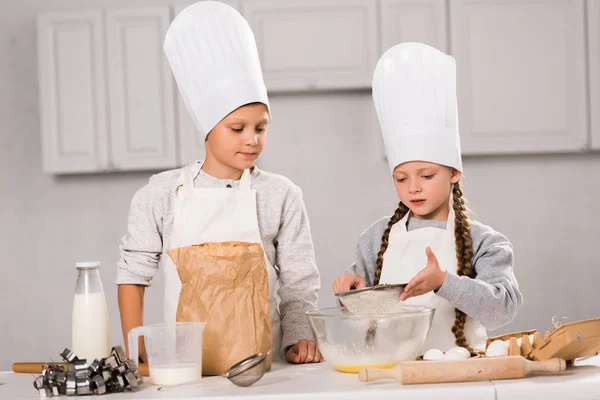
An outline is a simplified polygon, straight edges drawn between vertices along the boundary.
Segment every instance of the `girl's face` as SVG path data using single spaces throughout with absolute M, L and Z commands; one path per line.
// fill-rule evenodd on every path
M 243 170 L 252 167 L 262 152 L 266 139 L 266 131 L 271 119 L 266 105 L 259 103 L 252 103 L 240 107 L 229 114 L 216 125 L 207 136 L 206 143 L 207 158 L 211 157 L 221 165 L 230 169 Z
M 458 182 L 463 174 L 452 168 L 433 163 L 420 161 L 413 161 L 401 164 L 396 167 L 393 172 L 393 176 L 397 192 L 401 202 L 409 208 L 416 218 L 432 220 L 446 220 L 449 212 L 449 200 L 453 184 Z

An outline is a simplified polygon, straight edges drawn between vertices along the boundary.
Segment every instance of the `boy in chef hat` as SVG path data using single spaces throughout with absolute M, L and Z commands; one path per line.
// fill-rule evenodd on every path
M 408 283 L 401 296 L 403 303 L 426 306 L 436 309 L 425 349 L 439 349 L 443 351 L 455 346 L 464 347 L 472 353 L 484 350 L 487 337 L 486 329 L 496 329 L 511 322 L 523 301 L 514 273 L 512 244 L 504 236 L 490 227 L 469 219 L 461 185 L 462 167 L 457 110 L 455 59 L 433 48 L 421 43 L 403 43 L 390 48 L 379 60 L 373 77 L 373 98 L 383 137 L 390 170 L 400 201 L 399 206 L 391 217 L 382 218 L 367 229 L 359 239 L 356 262 L 333 283 L 335 292 L 387 283 Z
M 185 167 L 156 175 L 134 195 L 129 212 L 128 230 L 121 243 L 117 279 L 122 324 L 124 336 L 134 327 L 142 325 L 143 293 L 159 268 L 165 272 L 164 318 L 166 322 L 185 321 L 207 321 L 203 344 L 203 372 L 216 375 L 246 356 L 272 349 L 276 359 L 278 353 L 291 363 L 318 362 L 322 360 L 304 313 L 316 308 L 320 278 L 316 265 L 308 218 L 300 189 L 285 177 L 260 170 L 254 165 L 264 147 L 271 118 L 268 99 L 253 33 L 244 18 L 230 6 L 215 1 L 204 1 L 189 6 L 174 19 L 166 35 L 164 49 L 186 107 L 198 131 L 205 138 L 206 158 Z

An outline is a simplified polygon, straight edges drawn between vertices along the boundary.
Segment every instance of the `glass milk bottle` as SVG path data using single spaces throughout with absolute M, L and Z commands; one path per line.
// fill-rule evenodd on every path
M 86 359 L 89 365 L 95 358 L 99 360 L 110 355 L 111 348 L 110 343 L 110 335 L 108 313 L 106 301 L 99 272 L 100 262 L 80 262 L 76 264 L 78 274 L 73 304 L 72 325 L 72 351 L 81 359 Z

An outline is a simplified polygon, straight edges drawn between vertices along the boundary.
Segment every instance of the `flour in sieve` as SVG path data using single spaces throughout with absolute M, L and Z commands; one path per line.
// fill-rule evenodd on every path
M 350 295 L 345 296 L 341 301 L 351 314 L 379 314 L 397 311 L 401 303 L 399 298 L 402 290 L 370 290 Z

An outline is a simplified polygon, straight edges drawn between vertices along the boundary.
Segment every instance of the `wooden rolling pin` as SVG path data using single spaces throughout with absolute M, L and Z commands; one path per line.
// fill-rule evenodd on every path
M 359 372 L 359 378 L 363 383 L 381 379 L 394 379 L 403 384 L 415 384 L 481 381 L 522 378 L 531 372 L 537 371 L 558 373 L 566 370 L 566 361 L 556 358 L 543 361 L 530 361 L 521 356 L 502 356 L 504 357 L 483 358 L 455 361 L 412 361 L 402 362 L 398 365 L 390 369 L 362 368 Z
M 55 362 L 50 362 L 46 363 L 42 362 L 17 362 L 12 364 L 12 371 L 16 373 L 26 373 L 41 374 L 42 370 L 45 365 L 60 366 L 67 367 L 67 363 Z
M 12 371 L 16 373 L 26 373 L 41 374 L 44 365 L 61 365 L 65 368 L 67 368 L 67 363 L 53 362 L 46 363 L 42 362 L 18 362 L 12 364 Z M 138 371 L 142 376 L 149 377 L 148 364 L 144 363 L 138 363 Z

